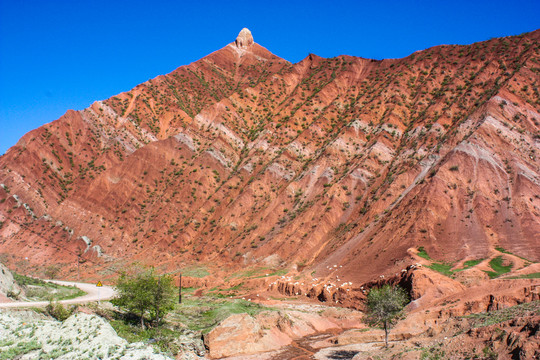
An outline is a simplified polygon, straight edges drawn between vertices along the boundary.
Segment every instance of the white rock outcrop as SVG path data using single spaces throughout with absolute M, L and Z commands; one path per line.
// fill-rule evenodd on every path
M 240 48 L 244 49 L 248 47 L 254 43 L 253 37 L 249 29 L 245 28 L 243 28 L 240 32 L 236 39 L 235 43 L 238 48 Z
M 11 273 L 4 265 L 0 263 L 0 295 L 6 295 L 9 293 L 19 293 L 22 291 L 19 287 L 14 281 L 13 275 Z
M 156 352 L 151 346 L 141 343 L 129 343 L 124 339 L 119 337 L 109 323 L 101 317 L 80 313 L 73 315 L 64 322 L 59 322 L 54 320 L 44 319 L 32 312 L 19 313 L 15 312 L 0 313 L 0 353 L 11 351 L 16 351 L 19 359 L 23 360 L 40 359 L 52 357 L 61 360 L 84 359 L 161 360 L 170 360 L 172 359 Z

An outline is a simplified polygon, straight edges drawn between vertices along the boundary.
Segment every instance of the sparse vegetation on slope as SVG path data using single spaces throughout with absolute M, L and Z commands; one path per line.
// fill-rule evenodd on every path
M 478 313 L 465 316 L 465 318 L 473 319 L 473 327 L 482 327 L 500 323 L 516 318 L 522 317 L 528 315 L 540 315 L 540 301 L 534 301 L 532 302 L 526 303 L 499 310 L 482 313 Z
M 540 272 L 534 272 L 536 273 L 525 274 L 516 276 L 509 277 L 506 279 L 540 279 Z
M 507 265 L 503 265 L 504 261 L 502 257 L 503 256 L 498 256 L 490 261 L 489 264 L 493 271 L 486 271 L 490 278 L 495 278 L 500 276 L 511 271 L 513 264 L 511 263 Z
M 268 310 L 268 308 L 255 303 L 240 299 L 231 299 L 209 296 L 198 297 L 187 295 L 181 304 L 177 304 L 175 308 L 168 318 L 184 324 L 191 330 L 205 333 L 209 331 L 223 320 L 232 314 L 237 314 L 246 313 L 250 315 L 254 315 L 264 310 Z
M 454 269 L 455 265 L 454 263 L 444 263 L 433 261 L 429 264 L 425 266 L 429 268 L 447 276 L 452 276 L 456 273 L 469 269 L 481 263 L 485 259 L 476 259 L 472 260 L 468 260 L 463 263 L 463 267 Z M 433 260 L 426 251 L 423 247 L 419 247 L 417 254 L 421 257 L 427 260 Z
M 22 275 L 13 272 L 13 276 L 16 283 L 24 289 L 24 294 L 26 299 L 33 301 L 45 300 L 50 301 L 56 301 L 76 298 L 86 294 L 87 293 L 74 286 L 65 286 L 35 278 Z

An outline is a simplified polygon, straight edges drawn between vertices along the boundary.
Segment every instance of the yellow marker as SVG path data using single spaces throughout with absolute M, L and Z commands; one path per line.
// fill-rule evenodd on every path
M 101 282 L 102 281 L 98 281 L 97 285 L 95 286 L 100 287 L 102 287 L 103 286 Z

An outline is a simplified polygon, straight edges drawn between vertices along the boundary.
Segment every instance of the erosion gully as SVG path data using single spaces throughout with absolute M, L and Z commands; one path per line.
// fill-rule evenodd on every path
M 313 355 L 321 349 L 312 347 L 312 344 L 316 342 L 320 342 L 328 339 L 338 334 L 341 331 L 339 330 L 329 332 L 319 333 L 301 338 L 292 342 L 291 344 L 284 348 L 284 350 L 270 359 L 273 360 L 311 360 L 315 359 Z M 346 354 L 336 354 L 336 359 L 341 359 L 343 360 L 350 359 L 357 353 L 355 352 L 350 357 Z

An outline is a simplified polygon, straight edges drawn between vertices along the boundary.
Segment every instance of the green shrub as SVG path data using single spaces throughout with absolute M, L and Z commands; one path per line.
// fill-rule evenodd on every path
M 152 267 L 152 269 L 141 271 L 134 275 L 122 274 L 116 284 L 117 296 L 111 302 L 115 305 L 126 311 L 139 317 L 141 328 L 145 328 L 144 319 L 148 313 L 156 325 L 160 324 L 164 316 L 174 308 L 176 297 L 176 290 L 173 277 L 169 275 L 157 275 Z
M 76 309 L 76 306 L 73 306 L 68 309 L 66 308 L 61 304 L 57 302 L 52 303 L 54 302 L 51 301 L 46 307 L 46 312 L 51 316 L 56 319 L 60 321 L 64 321 L 65 320 L 73 314 Z

